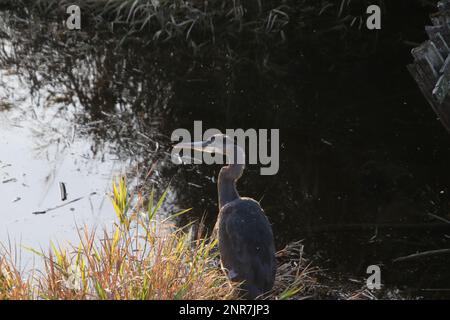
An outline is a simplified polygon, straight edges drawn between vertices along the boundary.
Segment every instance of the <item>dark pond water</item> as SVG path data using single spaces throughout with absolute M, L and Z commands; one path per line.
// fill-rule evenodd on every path
M 179 223 L 205 216 L 206 226 L 211 228 L 216 218 L 217 206 L 216 179 L 220 166 L 176 166 L 170 162 L 170 135 L 175 128 L 193 129 L 194 120 L 202 120 L 204 128 L 280 128 L 280 172 L 274 176 L 261 176 L 257 165 L 249 165 L 238 186 L 240 194 L 260 200 L 273 225 L 277 245 L 280 249 L 289 242 L 304 239 L 307 253 L 321 266 L 344 281 L 363 280 L 369 265 L 382 264 L 382 281 L 389 288 L 401 288 L 404 296 L 445 298 L 450 292 L 449 255 L 439 255 L 413 261 L 393 263 L 394 258 L 422 251 L 448 248 L 450 244 L 450 225 L 435 219 L 430 214 L 450 219 L 450 137 L 438 121 L 406 70 L 412 47 L 425 39 L 424 28 L 430 8 L 414 5 L 408 6 L 390 5 L 383 32 L 325 36 L 313 25 L 302 41 L 290 42 L 262 51 L 245 48 L 239 57 L 219 47 L 196 57 L 188 50 L 167 44 L 154 50 L 135 41 L 119 45 L 119 39 L 105 32 L 61 32 L 59 24 L 32 19 L 24 22 L 9 11 L 0 14 L 0 191 L 2 202 L 0 240 L 21 238 L 26 245 L 44 244 L 51 239 L 63 240 L 76 238 L 74 223 L 107 224 L 115 218 L 107 196 L 114 176 L 126 172 L 132 187 L 145 190 L 155 184 L 160 191 L 170 184 L 167 212 L 189 207 L 194 210 Z M 65 182 L 70 200 L 83 199 L 40 216 L 31 213 L 59 206 L 59 182 Z

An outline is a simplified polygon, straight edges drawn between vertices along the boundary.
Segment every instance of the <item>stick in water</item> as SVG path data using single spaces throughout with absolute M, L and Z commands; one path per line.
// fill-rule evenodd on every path
M 52 211 L 68 205 L 75 202 L 82 200 L 86 196 L 83 196 L 70 201 L 64 204 L 53 207 L 42 211 L 36 211 L 31 214 L 39 215 L 49 213 L 47 212 Z M 89 197 L 98 193 L 94 192 L 93 192 L 88 195 Z

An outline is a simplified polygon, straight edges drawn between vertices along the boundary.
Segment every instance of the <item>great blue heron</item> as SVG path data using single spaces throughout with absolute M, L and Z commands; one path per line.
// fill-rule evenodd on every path
M 206 140 L 190 143 L 179 143 L 174 147 L 178 148 L 195 150 L 207 153 L 214 153 L 226 156 L 228 165 L 221 168 L 218 178 L 218 189 L 219 211 L 216 227 L 218 232 L 219 248 L 222 267 L 231 281 L 241 283 L 240 287 L 247 298 L 254 299 L 272 289 L 274 283 L 276 269 L 275 250 L 271 225 L 259 203 L 253 199 L 240 196 L 236 188 L 236 183 L 243 173 L 245 162 L 245 151 L 237 145 L 227 135 L 217 134 Z

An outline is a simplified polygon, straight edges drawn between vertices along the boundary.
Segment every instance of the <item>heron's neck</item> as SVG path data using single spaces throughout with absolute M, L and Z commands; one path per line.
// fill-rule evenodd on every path
M 244 170 L 245 164 L 245 154 L 241 148 L 237 147 L 235 153 L 235 161 L 227 166 L 222 167 L 219 174 L 218 181 L 219 210 L 225 205 L 230 202 L 240 197 L 238 192 L 236 188 L 236 182 L 241 176 Z

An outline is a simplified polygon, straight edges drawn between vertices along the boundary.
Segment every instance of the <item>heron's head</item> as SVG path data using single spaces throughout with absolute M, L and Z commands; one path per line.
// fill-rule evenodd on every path
M 175 149 L 183 150 L 183 154 L 187 150 L 192 150 L 204 153 L 213 154 L 207 161 L 213 160 L 213 162 L 205 162 L 209 164 L 215 163 L 220 164 L 224 164 L 223 160 L 223 156 L 225 156 L 227 165 L 221 169 L 221 175 L 227 175 L 232 179 L 237 180 L 241 176 L 245 166 L 245 154 L 244 149 L 234 142 L 229 136 L 222 134 L 216 134 L 203 141 L 179 143 L 172 148 Z
M 215 153 L 223 155 L 230 155 L 235 148 L 235 143 L 231 138 L 226 135 L 222 134 L 216 134 L 203 141 L 192 142 L 184 143 L 179 143 L 174 146 L 174 148 L 181 149 L 189 149 L 207 153 Z

